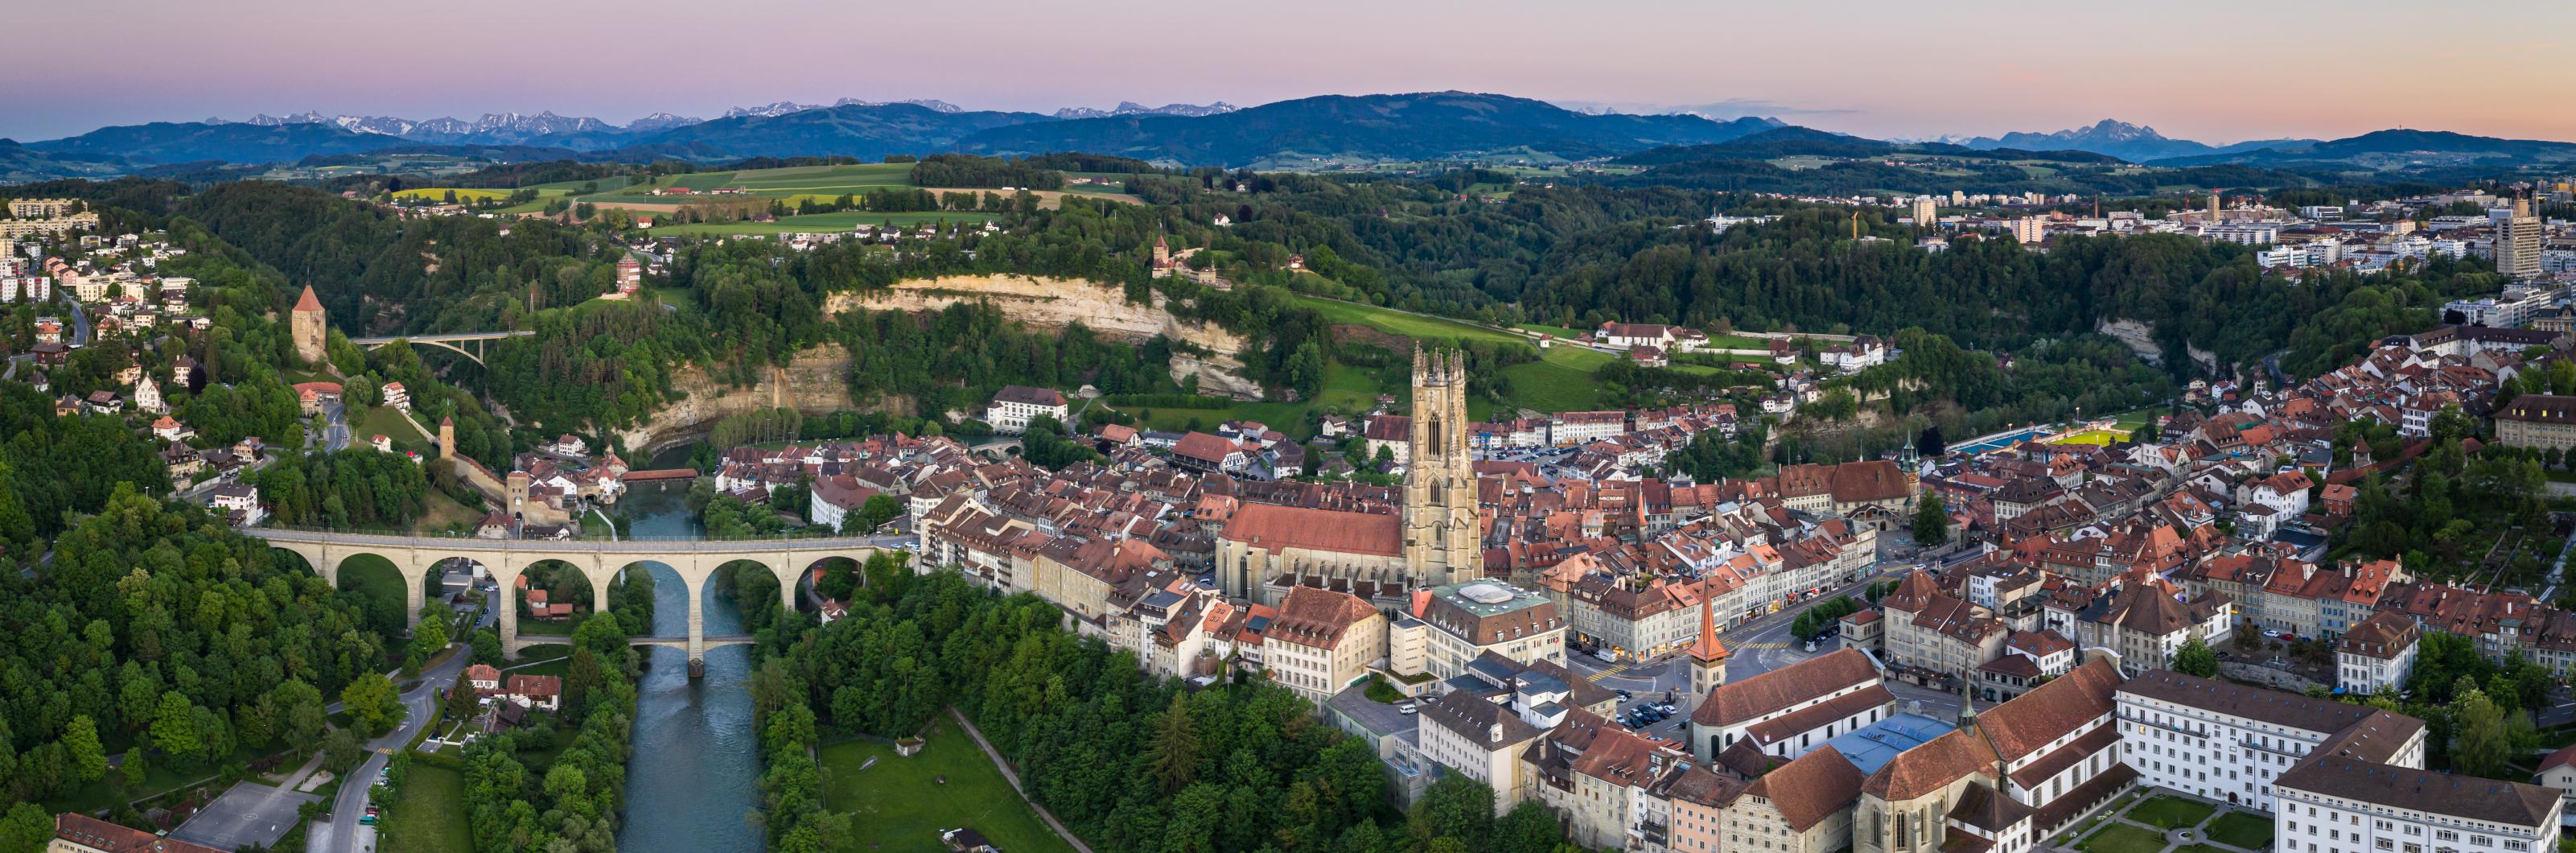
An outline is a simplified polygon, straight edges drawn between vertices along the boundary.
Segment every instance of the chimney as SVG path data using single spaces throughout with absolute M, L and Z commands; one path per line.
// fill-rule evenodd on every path
M 1499 743 L 1503 736 L 1503 725 L 1498 722 L 1491 724 L 1488 728 L 1489 740 L 1495 743 Z

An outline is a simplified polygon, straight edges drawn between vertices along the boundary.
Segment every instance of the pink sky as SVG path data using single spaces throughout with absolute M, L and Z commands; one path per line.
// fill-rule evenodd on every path
M 74 134 L 102 125 L 304 111 L 426 117 L 549 110 L 622 122 L 656 110 L 711 117 L 730 106 L 789 100 L 940 98 L 970 108 L 1048 111 L 1064 105 L 1228 101 L 1242 106 L 1308 95 L 1466 89 L 1566 102 L 1675 106 L 1719 103 L 1812 126 L 1879 137 L 2055 129 L 2116 117 L 2208 143 L 2289 136 L 2338 137 L 2396 126 L 2576 141 L 2576 78 L 2564 61 L 2576 3 L 2494 0 L 2472 7 L 2379 0 L 2305 4 L 2165 0 L 2151 4 L 1944 4 L 1863 0 L 1750 3 L 1710 0 L 1567 4 L 1488 0 L 1320 0 L 1299 4 L 995 0 L 961 3 L 458 0 L 436 3 L 145 0 L 104 15 L 96 5 L 46 3 L 12 11 L 13 42 L 86 46 L 42 62 L 18 62 L 0 98 L 0 134 L 24 141 Z

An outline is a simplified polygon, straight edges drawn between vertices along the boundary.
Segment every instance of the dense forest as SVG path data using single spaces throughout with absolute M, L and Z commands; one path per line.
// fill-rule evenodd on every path
M 53 562 L 44 574 L 0 573 L 0 631 L 12 639 L 0 653 L 0 801 L 114 802 L 111 818 L 140 824 L 121 796 L 100 796 L 119 789 L 141 793 L 141 780 L 156 766 L 206 772 L 233 766 L 273 748 L 324 743 L 324 700 L 365 677 L 380 681 L 387 654 L 376 632 L 364 629 L 357 594 L 341 593 L 257 539 L 235 533 L 199 509 L 158 502 L 128 484 L 53 540 Z M 125 755 L 117 772 L 109 773 L 106 755 Z

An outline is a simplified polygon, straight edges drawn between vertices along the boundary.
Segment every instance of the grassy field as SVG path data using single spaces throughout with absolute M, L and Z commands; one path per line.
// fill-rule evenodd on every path
M 396 451 L 417 451 L 427 455 L 435 452 L 433 444 L 413 423 L 408 423 L 405 414 L 389 406 L 375 406 L 356 411 L 350 425 L 352 446 L 367 446 L 375 434 L 382 434 L 390 438 Z
M 2215 808 L 2207 804 L 2166 795 L 2158 795 L 2131 808 L 2128 813 L 2129 819 L 2164 829 L 2172 829 L 2197 825 L 2214 813 Z
M 1601 394 L 1591 374 L 1615 357 L 1607 352 L 1560 344 L 1541 351 L 1539 361 L 1509 366 L 1501 372 L 1511 386 L 1505 403 L 1513 408 L 1551 412 L 1593 410 L 1601 406 Z M 1389 309 L 1309 296 L 1297 296 L 1298 303 L 1317 309 L 1330 323 L 1360 325 L 1419 340 L 1476 340 L 1533 347 L 1535 343 L 1519 335 L 1449 319 L 1410 314 Z M 1491 405 L 1481 400 L 1470 400 L 1470 415 L 1479 418 L 1492 418 Z
M 821 752 L 826 781 L 824 807 L 852 814 L 852 832 L 835 850 L 893 853 L 943 851 L 938 833 L 950 828 L 973 828 L 1003 850 L 1024 853 L 1068 851 L 1069 847 L 1045 825 L 1010 786 L 990 760 L 952 721 L 940 720 L 920 753 L 908 758 L 896 756 L 891 746 L 865 741 L 830 745 Z
M 662 178 L 650 184 L 620 186 L 613 189 L 603 185 L 601 192 L 577 198 L 601 204 L 628 203 L 674 203 L 695 200 L 695 196 L 653 196 L 653 189 L 686 188 L 700 193 L 719 188 L 745 189 L 751 197 L 766 199 L 811 195 L 825 198 L 861 194 L 870 190 L 909 186 L 910 164 L 860 164 L 696 173 Z M 744 196 L 715 196 L 719 199 L 739 199 Z
M 2270 848 L 2274 830 L 2272 821 L 2251 813 L 2237 811 L 2221 816 L 2206 827 L 2207 834 L 2211 840 L 2251 850 L 2265 850 Z
M 834 213 L 779 217 L 773 222 L 698 223 L 661 226 L 650 229 L 652 234 L 678 236 L 737 235 L 848 231 L 861 224 L 907 226 L 925 223 L 980 223 L 993 218 L 988 214 L 964 212 L 907 213 L 839 212 Z
M 486 200 L 505 200 L 511 196 L 513 191 L 508 189 L 470 188 L 413 188 L 393 192 L 394 198 L 404 200 L 425 198 L 442 202 L 451 192 L 458 203 L 469 203 Z
M 386 811 L 378 831 L 378 850 L 382 853 L 472 853 L 471 832 L 462 816 L 468 812 L 463 773 L 447 768 L 415 763 L 407 772 L 400 796 Z
M 2151 830 L 2129 824 L 2114 822 L 2075 845 L 2077 849 L 2086 853 L 2157 853 L 2165 847 L 2165 841 L 2163 836 Z

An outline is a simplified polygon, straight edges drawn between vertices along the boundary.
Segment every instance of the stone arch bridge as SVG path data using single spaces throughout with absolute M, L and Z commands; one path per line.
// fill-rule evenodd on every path
M 606 608 L 608 586 L 621 570 L 645 562 L 659 562 L 675 570 L 687 590 L 687 637 L 637 637 L 633 643 L 681 648 L 687 652 L 693 674 L 700 671 L 706 647 L 750 643 L 749 636 L 708 637 L 703 634 L 702 592 L 716 569 L 737 562 L 757 563 L 778 578 L 783 606 L 794 611 L 799 578 L 815 563 L 836 557 L 862 562 L 887 546 L 884 539 L 851 538 L 716 540 L 545 541 L 413 536 L 263 528 L 257 532 L 275 548 L 298 554 L 336 588 L 341 565 L 350 557 L 370 553 L 390 562 L 405 580 L 407 615 L 416 626 L 424 601 L 424 574 L 445 560 L 464 559 L 483 565 L 505 595 L 515 595 L 517 580 L 528 567 L 543 561 L 562 561 L 583 573 L 592 585 L 594 607 Z M 506 654 L 515 656 L 531 645 L 567 641 L 560 637 L 519 637 L 515 599 L 504 599 L 498 608 L 499 631 Z

